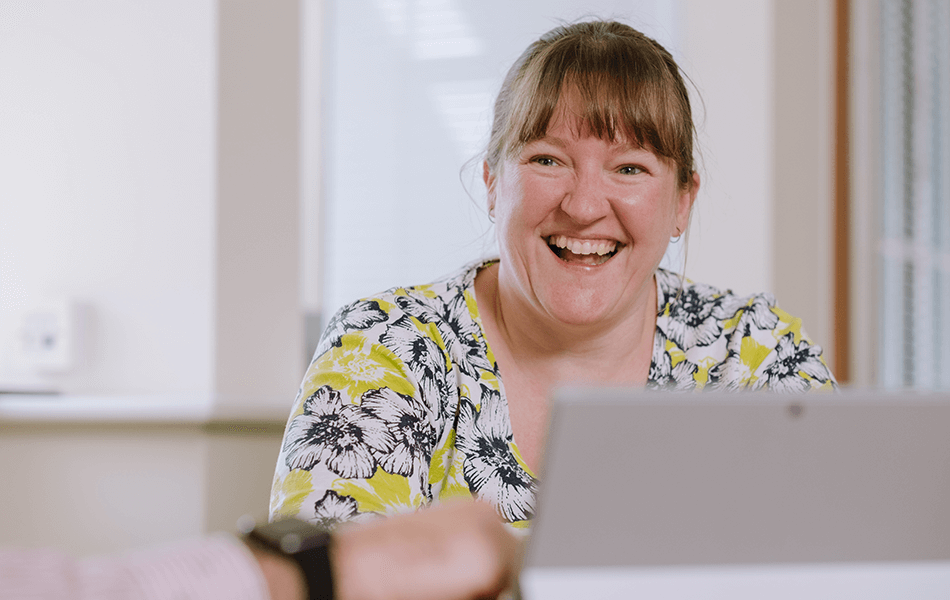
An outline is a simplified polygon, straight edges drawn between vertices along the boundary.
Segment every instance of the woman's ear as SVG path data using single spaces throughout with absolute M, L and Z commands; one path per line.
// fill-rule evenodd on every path
M 680 190 L 676 212 L 676 230 L 679 236 L 685 232 L 689 223 L 691 211 L 700 187 L 700 177 L 698 172 L 693 172 L 689 186 Z
M 488 210 L 489 216 L 493 215 L 495 204 L 495 176 L 491 171 L 487 162 L 488 161 L 483 161 L 483 180 L 485 184 L 487 193 Z

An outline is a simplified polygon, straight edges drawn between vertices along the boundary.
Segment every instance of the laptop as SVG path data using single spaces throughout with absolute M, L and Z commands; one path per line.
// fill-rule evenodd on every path
M 535 520 L 520 580 L 520 595 L 527 600 L 585 598 L 859 599 L 950 599 L 950 394 L 859 392 L 807 395 L 654 393 L 621 388 L 562 388 L 555 393 Z

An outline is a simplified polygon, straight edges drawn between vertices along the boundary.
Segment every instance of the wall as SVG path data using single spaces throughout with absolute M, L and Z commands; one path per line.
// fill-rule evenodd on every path
M 95 422 L 67 422 L 40 418 L 22 419 L 4 400 L 0 400 L 0 547 L 54 547 L 79 555 L 114 552 L 196 536 L 208 531 L 234 531 L 238 518 L 249 514 L 261 523 L 268 518 L 268 498 L 283 429 L 280 422 L 200 422 L 167 415 L 159 420 L 126 418 Z
M 300 7 L 295 0 L 262 3 L 256 0 L 223 0 L 219 1 L 217 139 L 216 271 L 214 388 L 217 403 L 263 403 L 286 412 L 304 372 L 304 349 L 299 268 L 300 247 L 299 118 L 300 88 Z
M 0 10 L 0 227 L 0 385 L 34 383 L 68 394 L 201 394 L 210 403 L 267 403 L 286 411 L 303 371 L 298 262 L 299 5 L 295 2 L 189 1 L 127 3 L 92 0 L 82 3 L 5 3 Z M 19 315 L 47 297 L 68 299 L 83 306 L 86 334 L 78 353 L 82 362 L 62 373 L 34 373 L 17 362 Z
M 773 168 L 769 152 L 774 136 L 772 102 L 773 3 L 750 0 L 729 0 L 713 3 L 697 0 L 686 2 L 683 68 L 698 88 L 700 96 L 693 99 L 700 142 L 700 168 L 703 179 L 690 230 L 686 272 L 690 278 L 728 288 L 742 294 L 772 290 L 771 260 L 774 240 L 771 224 Z
M 299 279 L 298 106 L 299 4 L 293 0 L 265 3 L 235 0 L 87 1 L 83 2 L 0 2 L 0 545 L 54 545 L 80 554 L 113 551 L 234 527 L 236 518 L 246 512 L 265 519 L 270 485 L 284 422 L 303 372 Z M 47 297 L 70 299 L 86 308 L 87 337 L 80 349 L 81 363 L 63 373 L 35 373 L 16 363 L 18 315 Z M 63 392 L 58 396 L 8 396 L 2 391 L 32 384 Z
M 700 0 L 685 0 L 684 68 L 697 85 L 703 99 L 697 103 L 704 180 L 691 225 L 686 275 L 745 294 L 767 290 L 775 294 L 781 307 L 802 319 L 810 337 L 824 348 L 826 361 L 831 364 L 833 355 L 832 252 L 833 17 L 831 3 L 820 0 L 724 0 L 713 3 Z
M 823 0 L 779 0 L 775 5 L 774 101 L 775 133 L 772 160 L 774 166 L 773 199 L 775 209 L 773 218 L 774 250 L 771 266 L 776 296 L 787 311 L 801 317 L 809 335 L 822 346 L 828 366 L 834 365 L 834 262 L 833 258 L 834 192 L 834 4 Z
M 13 345 L 18 313 L 45 297 L 70 298 L 89 307 L 90 336 L 83 350 L 84 366 L 45 382 L 64 391 L 79 393 L 150 393 L 210 392 L 212 387 L 214 282 L 216 65 L 216 9 L 213 0 L 126 3 L 96 0 L 87 2 L 4 2 L 0 8 L 0 197 L 0 381 L 22 380 L 28 376 L 14 367 Z

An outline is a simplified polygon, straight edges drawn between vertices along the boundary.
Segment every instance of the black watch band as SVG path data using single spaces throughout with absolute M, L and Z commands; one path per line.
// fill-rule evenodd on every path
M 264 547 L 294 560 L 300 567 L 306 580 L 309 600 L 333 600 L 334 594 L 333 578 L 328 551 L 331 537 L 329 533 L 309 523 L 295 519 L 286 519 L 256 527 L 247 534 L 248 539 Z

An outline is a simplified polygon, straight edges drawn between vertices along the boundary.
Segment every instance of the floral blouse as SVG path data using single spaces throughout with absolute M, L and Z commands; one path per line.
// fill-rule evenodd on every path
M 490 262 L 479 262 L 446 279 L 427 285 L 399 288 L 345 306 L 330 321 L 304 379 L 286 429 L 271 494 L 271 518 L 293 516 L 325 526 L 411 510 L 446 498 L 474 496 L 495 506 L 501 516 L 515 528 L 528 527 L 533 513 L 537 479 L 521 458 L 513 437 L 502 379 L 482 327 L 474 292 L 475 275 Z M 809 342 L 798 320 L 778 308 L 769 293 L 742 297 L 659 270 L 656 274 L 658 313 L 648 388 L 679 391 L 763 389 L 794 393 L 837 386 L 821 357 L 821 348 Z

